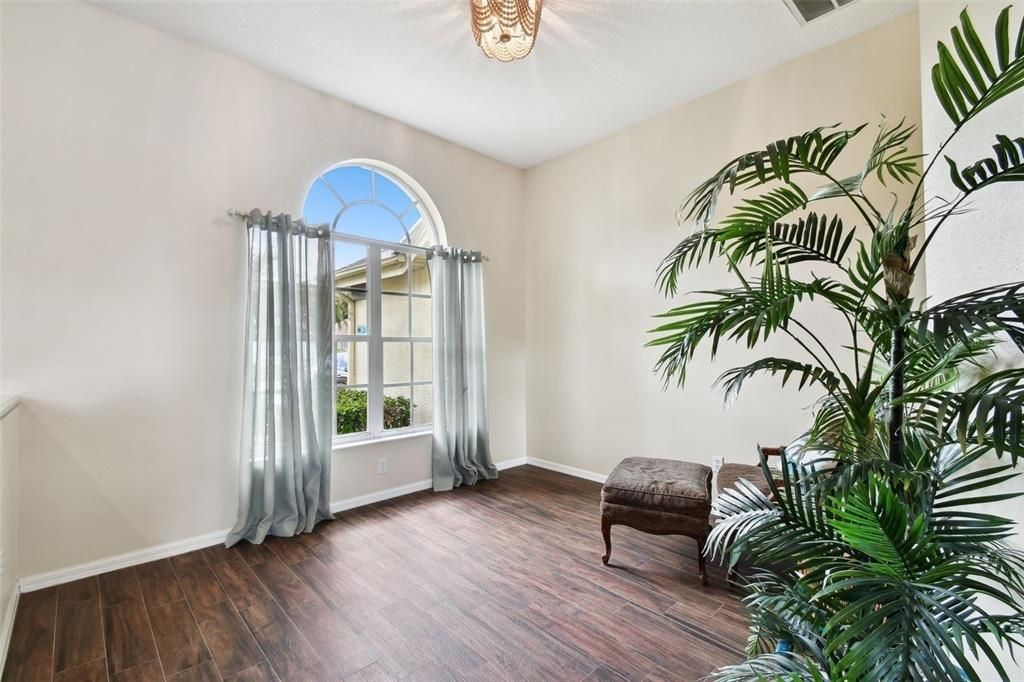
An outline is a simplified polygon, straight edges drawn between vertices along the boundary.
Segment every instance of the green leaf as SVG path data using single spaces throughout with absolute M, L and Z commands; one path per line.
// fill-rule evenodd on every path
M 924 529 L 920 520 L 914 522 L 908 510 L 892 490 L 886 486 L 865 483 L 854 487 L 843 497 L 830 499 L 826 508 L 832 515 L 830 523 L 853 549 L 874 559 L 892 571 L 895 576 L 904 579 L 914 574 L 916 563 L 919 559 L 917 545 L 922 542 Z
M 811 212 L 807 217 L 801 218 L 795 223 L 778 223 L 770 229 L 770 239 L 776 259 L 787 265 L 800 262 L 825 262 L 840 266 L 855 236 L 855 229 L 846 229 L 841 218 L 833 215 L 830 221 L 827 216 Z
M 831 392 L 839 386 L 840 380 L 830 371 L 821 367 L 784 358 L 767 357 L 741 367 L 731 369 L 722 374 L 715 382 L 715 386 L 723 390 L 725 404 L 729 405 L 735 400 L 742 388 L 745 379 L 760 373 L 773 375 L 782 374 L 782 387 L 795 375 L 798 377 L 798 391 L 811 384 L 816 384 Z
M 717 255 L 721 255 L 722 249 L 718 230 L 708 228 L 698 230 L 679 242 L 660 264 L 657 279 L 657 287 L 666 296 L 674 295 L 678 289 L 679 277 L 685 270 L 695 267 L 705 260 L 709 262 Z
M 996 55 L 994 61 L 974 27 L 966 8 L 960 15 L 961 27 L 950 30 L 954 54 L 940 41 L 937 46 L 938 62 L 932 69 L 932 83 L 935 93 L 951 121 L 959 128 L 983 110 L 1024 86 L 1024 21 L 1020 24 L 1015 48 L 1011 56 L 1011 50 L 1009 6 L 1000 13 L 995 25 Z
M 1001 12 L 997 20 L 995 30 L 996 35 L 997 55 L 999 67 L 1001 71 L 1005 71 L 1009 67 L 1010 61 L 1009 14 L 1009 7 L 1005 7 Z
M 780 219 L 806 206 L 807 198 L 803 191 L 795 185 L 786 185 L 772 190 L 760 196 L 744 200 L 725 218 L 721 221 L 718 231 L 718 237 L 733 262 L 739 262 L 749 257 L 752 261 L 756 255 L 763 255 L 765 250 L 770 247 L 773 228 Z
M 1024 282 L 1016 282 L 982 289 L 957 296 L 915 315 L 917 321 L 917 339 L 923 343 L 933 342 L 938 351 L 944 351 L 958 342 L 966 346 L 979 344 L 979 335 L 985 337 L 995 333 L 1004 333 L 1020 350 L 1024 351 Z M 992 344 L 981 342 L 985 347 Z
M 863 125 L 853 129 L 835 130 L 836 126 L 822 127 L 770 144 L 765 148 L 743 154 L 733 159 L 689 194 L 677 212 L 677 217 L 680 223 L 692 220 L 701 228 L 708 227 L 714 214 L 719 195 L 727 185 L 731 194 L 739 189 L 763 185 L 775 180 L 789 181 L 794 173 L 807 173 L 821 176 L 826 173 L 849 141 L 863 129 Z
M 1005 452 L 1009 453 L 1013 464 L 1024 454 L 1024 440 L 1021 427 L 1024 422 L 1024 369 L 1012 369 L 994 373 L 960 393 L 940 393 L 929 399 L 939 428 L 949 431 L 954 429 L 963 448 L 972 438 L 986 447 L 991 447 L 1000 456 Z
M 949 157 L 945 157 L 950 169 L 951 180 L 963 193 L 968 194 L 995 183 L 1024 181 L 1024 137 L 1011 139 L 1004 135 L 997 135 L 997 142 L 993 147 L 995 158 L 987 157 L 962 169 Z
M 779 330 L 787 327 L 796 304 L 837 290 L 838 284 L 826 278 L 818 278 L 809 282 L 793 280 L 787 268 L 777 264 L 765 269 L 765 276 L 750 285 L 735 289 L 726 289 L 697 292 L 711 298 L 679 306 L 657 317 L 670 320 L 649 332 L 660 335 L 646 344 L 650 347 L 666 346 L 655 367 L 666 383 L 674 379 L 680 386 L 685 382 L 686 368 L 699 346 L 710 342 L 712 358 L 716 357 L 720 340 L 743 341 L 749 348 Z

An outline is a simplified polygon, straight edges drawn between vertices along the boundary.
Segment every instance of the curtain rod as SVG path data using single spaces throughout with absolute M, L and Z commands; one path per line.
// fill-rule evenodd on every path
M 462 250 L 447 246 L 442 246 L 445 251 L 459 251 L 465 254 L 471 259 L 475 260 L 490 261 L 490 258 L 479 251 Z M 308 224 L 302 218 L 291 221 L 295 224 L 308 230 L 317 231 L 324 228 L 330 229 L 330 224 L 324 223 Z M 370 244 L 386 248 L 393 245 L 389 242 L 367 238 L 352 236 L 351 241 L 358 243 Z M 401 246 L 421 251 L 425 253 L 428 259 L 435 255 L 441 255 L 435 253 L 435 247 L 424 247 L 412 244 L 402 244 Z M 229 217 L 248 219 L 251 213 L 229 208 L 226 212 Z M 258 209 L 254 209 L 262 216 L 266 214 Z
M 328 223 L 306 223 L 303 219 L 299 218 L 297 219 L 293 219 L 293 223 L 301 225 L 310 228 L 319 228 L 330 227 Z M 229 209 L 226 212 L 229 217 L 236 217 L 245 219 L 249 217 L 251 212 L 246 212 L 235 209 Z M 261 211 L 257 209 L 261 216 L 266 215 Z M 276 219 L 275 215 L 272 219 Z

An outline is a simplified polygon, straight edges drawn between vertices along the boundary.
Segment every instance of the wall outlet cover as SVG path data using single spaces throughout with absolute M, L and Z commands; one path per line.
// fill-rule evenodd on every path
M 711 465 L 714 472 L 717 472 L 721 469 L 725 462 L 725 458 L 722 456 L 713 456 Z
M 377 474 L 386 474 L 388 471 L 388 461 L 386 457 L 382 457 L 378 459 Z

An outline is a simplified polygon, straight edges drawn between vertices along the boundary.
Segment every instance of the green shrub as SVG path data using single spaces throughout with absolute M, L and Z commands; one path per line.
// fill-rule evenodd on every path
M 395 397 L 385 396 L 383 400 L 383 410 L 384 428 L 387 429 L 406 427 L 411 424 L 411 402 L 409 398 L 399 396 Z
M 367 414 L 367 394 L 365 390 L 344 388 L 338 390 L 336 404 L 337 434 L 364 432 L 367 428 L 366 418 Z M 411 411 L 412 405 L 409 398 L 400 396 L 399 397 L 385 396 L 383 405 L 384 429 L 392 429 L 406 427 L 411 424 Z

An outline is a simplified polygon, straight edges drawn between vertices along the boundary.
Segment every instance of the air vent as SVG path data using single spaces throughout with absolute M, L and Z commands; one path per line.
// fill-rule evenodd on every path
M 803 24 L 819 18 L 855 1 L 856 0 L 783 0 L 799 23 Z

